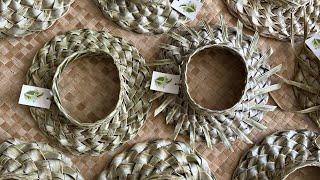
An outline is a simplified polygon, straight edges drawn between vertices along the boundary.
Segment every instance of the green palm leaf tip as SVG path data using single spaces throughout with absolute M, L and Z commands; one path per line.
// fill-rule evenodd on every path
M 190 3 L 183 4 L 179 6 L 186 12 L 191 13 L 196 11 L 196 5 L 194 3 L 188 2 Z
M 315 49 L 319 49 L 320 47 L 320 39 L 313 39 L 312 43 Z
M 43 92 L 40 92 L 36 90 L 29 90 L 31 91 L 26 91 L 28 92 L 24 93 L 25 98 L 29 100 L 35 100 L 37 98 L 42 96 L 43 94 Z
M 165 76 L 160 76 L 162 77 L 158 77 L 155 81 L 156 85 L 159 86 L 163 86 L 164 87 L 172 81 L 172 79 L 169 79 L 169 78 Z

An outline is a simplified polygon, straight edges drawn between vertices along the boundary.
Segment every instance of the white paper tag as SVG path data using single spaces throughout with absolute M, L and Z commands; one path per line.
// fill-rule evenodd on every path
M 176 75 L 164 73 L 153 71 L 152 78 L 152 80 L 150 89 L 152 90 L 164 92 L 166 93 L 177 94 L 179 93 L 179 89 L 180 75 Z
M 195 19 L 203 4 L 199 1 L 201 0 L 174 0 L 171 5 L 172 9 L 173 8 L 185 16 L 192 20 L 194 20 Z
M 23 85 L 22 88 L 20 95 L 19 102 L 19 104 L 31 106 L 36 107 L 44 108 L 48 109 L 50 108 L 51 102 L 52 93 L 50 89 L 41 88 L 27 85 Z
M 316 34 L 314 35 L 305 41 L 305 42 L 307 45 L 319 60 L 320 58 L 320 34 Z

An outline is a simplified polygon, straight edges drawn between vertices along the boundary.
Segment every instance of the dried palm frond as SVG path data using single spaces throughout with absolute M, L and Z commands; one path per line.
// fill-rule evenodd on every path
M 181 142 L 162 139 L 149 141 L 135 144 L 131 149 L 123 152 L 115 156 L 109 165 L 105 170 L 103 170 L 98 179 L 100 180 L 129 179 L 152 179 L 197 180 L 216 180 L 210 169 L 206 160 L 185 143 Z
M 293 172 L 303 167 L 312 166 L 320 167 L 320 161 L 319 156 L 320 152 L 318 139 L 320 137 L 318 133 L 306 130 L 290 130 L 286 131 L 278 132 L 268 136 L 259 143 L 254 146 L 243 155 L 233 176 L 233 179 L 237 180 L 258 179 L 269 179 L 276 180 L 285 179 Z
M 234 141 L 237 137 L 248 143 L 252 143 L 247 136 L 251 131 L 252 126 L 262 130 L 267 128 L 260 123 L 263 118 L 264 111 L 272 111 L 277 107 L 267 105 L 268 97 L 268 92 L 276 90 L 280 88 L 280 84 L 271 85 L 269 77 L 281 69 L 281 65 L 271 69 L 267 63 L 268 59 L 272 53 L 271 49 L 263 53 L 257 47 L 259 37 L 257 33 L 253 36 L 244 35 L 242 32 L 242 25 L 239 21 L 237 28 L 227 27 L 222 17 L 221 19 L 221 25 L 209 25 L 205 22 L 202 22 L 197 26 L 193 28 L 185 28 L 185 30 L 170 34 L 171 40 L 169 44 L 162 45 L 162 50 L 161 58 L 166 60 L 155 61 L 154 63 L 157 67 L 157 70 L 161 72 L 182 75 L 182 84 L 179 95 L 164 94 L 159 92 L 154 95 L 154 99 L 160 98 L 160 105 L 155 111 L 155 116 L 162 112 L 166 113 L 166 123 L 175 125 L 174 137 L 176 138 L 178 134 L 188 135 L 190 138 L 190 144 L 193 145 L 195 141 L 200 141 L 205 140 L 209 147 L 221 141 L 225 144 L 225 146 L 232 149 L 230 141 Z M 222 54 L 225 48 L 228 52 L 232 51 L 240 56 L 247 71 L 246 76 L 245 88 L 239 101 L 233 107 L 223 110 L 214 110 L 203 107 L 195 102 L 189 94 L 186 75 L 186 68 L 192 55 L 205 48 L 209 48 L 213 46 L 219 47 Z
M 62 153 L 45 143 L 39 142 L 24 142 L 16 139 L 12 139 L 4 142 L 0 145 L 0 179 L 11 179 L 44 180 L 62 179 L 79 180 L 83 179 L 78 169 L 74 167 L 71 160 L 66 156 Z
M 30 110 L 33 117 L 38 123 L 41 130 L 52 139 L 59 142 L 59 144 L 73 153 L 78 154 L 90 153 L 95 155 L 114 149 L 135 136 L 140 128 L 144 125 L 150 106 L 151 93 L 149 89 L 151 76 L 149 69 L 146 65 L 145 61 L 136 48 L 126 41 L 119 37 L 115 37 L 104 31 L 99 32 L 86 29 L 81 29 L 67 32 L 66 34 L 57 36 L 47 43 L 39 51 L 34 58 L 31 66 L 27 75 L 27 84 L 50 89 L 52 88 L 53 80 L 56 71 L 54 91 L 55 99 L 58 104 L 53 103 L 49 110 L 45 109 L 31 107 Z M 63 69 L 67 64 L 81 56 L 85 55 L 96 54 L 111 56 L 119 71 L 120 87 L 119 99 L 114 111 L 110 113 L 107 117 L 94 123 L 81 123 L 71 117 L 63 108 L 60 103 L 60 98 L 57 92 L 56 82 Z
M 289 40 L 292 33 L 295 36 L 303 36 L 304 32 L 304 11 L 306 11 L 306 17 L 310 28 L 310 32 L 315 32 L 320 30 L 320 18 L 319 14 L 320 10 L 320 0 L 283 0 L 279 1 L 269 0 L 249 0 L 245 1 L 241 0 L 224 0 L 230 12 L 236 17 L 247 27 L 252 30 L 257 31 L 263 36 L 275 38 L 281 40 Z
M 116 23 L 123 28 L 129 30 L 139 33 L 154 34 L 158 34 L 162 33 L 167 32 L 171 29 L 180 25 L 188 22 L 188 20 L 185 16 L 181 14 L 171 7 L 172 0 L 114 0 L 96 0 L 99 7 L 105 16 Z
M 39 31 L 45 30 L 54 24 L 56 20 L 60 18 L 66 14 L 74 0 L 44 0 L 28 1 L 6 0 L 0 0 L 1 13 L 0 14 L 0 37 L 9 35 L 10 36 L 20 37 Z

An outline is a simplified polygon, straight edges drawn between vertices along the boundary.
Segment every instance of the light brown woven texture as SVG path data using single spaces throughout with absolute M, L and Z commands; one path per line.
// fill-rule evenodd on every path
M 83 178 L 77 168 L 73 166 L 71 160 L 66 156 L 46 143 L 38 142 L 26 142 L 16 139 L 10 139 L 0 144 L 0 179 L 17 179 L 40 180 L 64 179 L 77 180 L 82 180 Z
M 209 147 L 220 142 L 224 142 L 225 146 L 232 149 L 231 142 L 238 138 L 248 143 L 253 143 L 247 136 L 251 131 L 253 127 L 263 130 L 267 128 L 260 123 L 265 112 L 274 110 L 276 106 L 267 105 L 268 97 L 268 92 L 276 90 L 280 88 L 279 84 L 270 84 L 270 77 L 281 69 L 281 65 L 271 68 L 269 66 L 268 61 L 273 49 L 269 49 L 265 52 L 261 52 L 257 46 L 259 38 L 258 33 L 251 37 L 242 33 L 242 25 L 239 21 L 236 28 L 227 26 L 223 18 L 220 18 L 220 25 L 213 25 L 202 22 L 193 28 L 187 28 L 183 30 L 168 34 L 172 39 L 166 44 L 161 45 L 162 50 L 160 60 L 154 61 L 158 71 L 173 74 L 181 75 L 181 85 L 179 94 L 175 95 L 158 92 L 154 97 L 160 97 L 160 105 L 155 111 L 155 116 L 163 112 L 165 113 L 165 120 L 167 124 L 174 124 L 175 128 L 174 137 L 180 134 L 189 136 L 191 146 L 197 141 L 205 141 Z M 190 87 L 187 82 L 189 63 L 195 55 L 201 53 L 202 50 L 211 48 L 223 53 L 230 54 L 243 64 L 237 68 L 246 72 L 238 79 L 243 79 L 243 87 L 238 98 L 235 103 L 225 109 L 211 109 L 204 107 L 190 95 Z M 200 88 L 198 94 L 203 93 Z M 230 78 L 228 81 L 234 81 Z M 225 72 L 230 74 L 230 71 Z
M 19 37 L 23 36 L 39 31 L 46 30 L 56 22 L 56 20 L 60 18 L 66 14 L 74 0 L 34 0 L 30 1 L 26 0 L 1 0 L 0 3 L 1 8 L 0 17 L 0 37 L 7 36 L 7 35 L 12 36 Z
M 181 180 L 185 179 L 196 180 L 216 180 L 210 169 L 206 160 L 188 145 L 182 142 L 163 139 L 158 139 L 156 140 L 152 140 L 135 144 L 132 148 L 115 156 L 109 165 L 107 165 L 105 170 L 101 173 L 98 179 L 101 180 L 128 179 L 168 179 Z
M 105 30 L 131 41 L 148 62 L 159 57 L 159 43 L 167 42 L 165 35 L 153 36 L 142 35 L 121 29 L 111 21 L 106 19 L 91 0 L 80 0 L 74 2 L 67 14 L 48 30 L 19 39 L 13 38 L 5 38 L 0 41 L 0 141 L 14 137 L 18 138 L 22 137 L 38 141 L 48 141 L 30 114 L 29 107 L 17 104 L 21 87 L 25 82 L 25 76 L 31 65 L 33 57 L 44 44 L 58 34 L 63 34 L 67 31 L 82 28 L 90 28 L 96 30 Z M 112 61 L 106 61 L 97 56 L 98 60 L 85 58 L 70 65 L 63 73 L 62 78 L 59 84 L 62 98 L 62 104 L 74 115 L 84 116 L 79 118 L 94 120 L 105 117 L 107 109 L 111 110 L 110 104 L 105 102 L 112 101 L 115 106 L 119 89 L 119 80 L 116 79 L 117 73 Z M 92 180 L 96 179 L 100 173 L 115 155 L 135 143 L 157 138 L 172 138 L 174 127 L 165 125 L 164 116 L 154 118 L 150 115 L 145 125 L 134 139 L 114 151 L 106 153 L 98 157 L 86 155 L 78 156 L 69 155 L 80 170 L 85 179 Z M 196 143 L 195 148 L 207 161 L 216 178 L 220 180 L 230 180 L 241 155 L 251 146 L 237 140 L 233 145 L 234 152 L 229 151 L 220 143 L 211 149 L 207 148 L 205 143 Z M 266 114 L 261 122 L 269 128 L 264 131 L 253 130 L 249 137 L 254 143 L 272 132 L 284 129 L 307 128 L 318 131 L 315 124 L 304 115 L 282 112 L 277 110 Z M 270 46 L 275 50 L 269 61 L 271 65 L 283 64 L 283 77 L 292 77 L 295 59 L 290 50 L 290 44 L 260 37 L 259 46 L 264 51 Z M 227 25 L 236 25 L 236 19 L 230 16 L 223 1 L 217 0 L 207 0 L 204 5 L 197 19 L 204 18 L 212 23 L 218 22 L 220 14 L 224 15 Z M 218 70 L 213 71 L 209 73 L 200 69 L 207 64 L 198 63 L 202 65 L 197 72 L 189 78 L 199 79 L 208 84 L 218 84 L 210 89 L 217 91 L 216 86 L 221 92 L 225 87 L 218 86 L 224 83 Z M 288 86 L 283 86 L 281 90 L 274 93 L 280 102 L 289 108 L 296 104 L 292 89 Z M 224 62 L 210 61 L 210 67 L 224 66 Z M 196 86 L 196 82 L 190 82 L 191 90 Z M 208 75 L 213 79 L 204 79 Z M 205 93 L 202 98 L 209 98 Z
M 249 28 L 260 32 L 261 35 L 278 39 L 286 40 L 290 40 L 291 30 L 292 26 L 294 35 L 302 37 L 304 33 L 303 27 L 304 21 L 304 10 L 307 16 L 306 16 L 308 23 L 310 26 L 311 32 L 320 31 L 320 20 L 319 16 L 320 10 L 320 0 L 285 0 L 281 1 L 265 0 L 250 0 L 246 1 L 238 0 L 224 0 L 230 11 L 234 16 L 239 18 L 243 22 L 245 26 Z
M 320 167 L 320 143 L 315 141 L 319 137 L 319 133 L 306 130 L 290 130 L 278 132 L 266 137 L 262 142 L 258 143 L 243 155 L 236 170 L 234 171 L 233 179 L 239 180 L 258 179 L 263 179 L 278 180 L 285 179 L 293 172 L 303 167 L 310 166 Z
M 177 27 L 185 23 L 189 20 L 170 6 L 171 0 L 107 0 L 96 0 L 99 7 L 106 17 L 116 23 L 121 27 L 125 29 L 134 31 L 138 33 L 154 34 L 158 34 L 166 32 L 175 27 Z

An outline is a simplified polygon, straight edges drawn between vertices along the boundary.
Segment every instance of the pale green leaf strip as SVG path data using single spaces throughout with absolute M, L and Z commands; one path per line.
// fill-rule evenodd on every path
M 174 131 L 174 138 L 172 139 L 176 140 L 176 138 L 177 138 L 180 131 L 185 120 L 186 120 L 187 116 L 185 113 L 184 115 L 182 115 L 181 119 L 177 124 Z
M 160 59 L 162 60 L 157 60 L 147 63 L 147 66 L 151 66 L 149 67 L 156 66 L 160 66 L 173 64 L 176 62 L 172 59 Z
M 226 147 L 232 151 L 233 151 L 232 145 L 231 144 L 224 133 L 222 128 L 220 122 L 219 122 L 215 119 L 216 118 L 211 116 L 211 115 L 208 115 L 208 119 L 215 124 L 215 126 L 217 130 L 219 136 L 221 140 L 225 145 Z
M 259 89 L 254 90 L 253 92 L 255 96 L 257 96 L 268 93 L 273 91 L 278 90 L 282 87 L 281 86 L 280 84 L 275 84 L 270 86 L 269 86 Z
M 249 50 L 246 56 L 247 58 L 251 58 L 254 52 L 255 51 L 256 51 L 259 39 L 259 33 L 257 32 L 256 31 L 253 37 L 252 41 L 250 45 Z
M 270 47 L 258 61 L 255 65 L 254 67 L 259 68 L 257 67 L 261 67 L 261 65 L 267 63 L 267 62 L 270 58 L 270 57 L 273 53 L 272 47 L 271 49 Z
M 257 104 L 253 106 L 252 105 L 252 109 L 257 110 L 268 112 L 274 111 L 277 107 L 278 106 L 268 105 Z
M 234 132 L 243 140 L 247 143 L 249 144 L 253 144 L 253 143 L 247 136 L 247 135 L 242 132 L 239 128 L 234 125 L 236 124 L 231 123 L 231 127 Z
M 189 44 L 190 43 L 189 40 L 178 34 L 174 32 L 170 32 L 172 33 L 168 33 L 169 36 L 174 39 L 182 43 L 183 44 Z
M 155 109 L 154 116 L 156 116 L 162 112 L 170 103 L 174 101 L 176 97 L 174 96 L 168 96 L 159 107 Z
M 263 74 L 255 78 L 255 81 L 258 82 L 263 81 L 267 79 L 273 75 L 281 71 L 282 65 L 281 63 L 280 65 L 279 65 L 275 67 Z
M 284 78 L 283 77 L 278 75 L 278 76 L 281 80 L 287 84 L 291 85 L 306 91 L 314 94 L 319 94 L 320 90 L 320 89 L 310 86 L 306 84 L 297 82 L 290 80 L 288 80 Z
M 256 121 L 250 118 L 244 118 L 241 120 L 249 125 L 251 125 L 253 127 L 257 128 L 261 130 L 266 130 L 267 128 L 267 127 L 259 122 Z
M 237 21 L 237 27 L 236 42 L 236 47 L 240 48 L 242 43 L 242 38 L 243 24 L 239 21 Z

